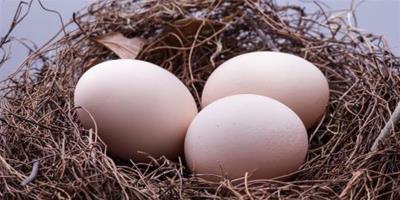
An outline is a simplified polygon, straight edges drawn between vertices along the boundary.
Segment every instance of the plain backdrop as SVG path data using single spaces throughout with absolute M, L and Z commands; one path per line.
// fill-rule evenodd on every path
M 400 0 L 365 0 L 360 5 L 355 12 L 358 22 L 358 27 L 369 31 L 376 34 L 383 35 L 396 55 L 400 55 Z M 60 28 L 60 19 L 55 13 L 47 12 L 40 6 L 37 0 L 34 0 L 30 12 L 23 22 L 13 31 L 12 36 L 19 39 L 27 39 L 40 46 L 50 39 Z M 61 15 L 66 23 L 72 17 L 72 13 L 83 8 L 94 0 L 42 0 L 43 5 L 47 8 L 58 11 Z M 14 42 L 9 46 L 11 54 L 10 55 L 11 59 L 0 69 L 0 79 L 3 79 L 15 70 L 15 66 L 22 62 L 23 58 L 27 55 L 27 51 L 19 42 Z M 4 36 L 10 25 L 13 16 L 20 1 L 18 0 L 0 0 L 0 36 Z M 350 0 L 323 0 L 322 2 L 330 7 L 332 12 L 339 12 L 342 10 L 349 9 L 352 1 Z M 280 4 L 296 4 L 306 8 L 306 11 L 312 12 L 318 9 L 315 3 L 309 0 L 275 0 Z M 358 0 L 357 3 L 363 0 Z

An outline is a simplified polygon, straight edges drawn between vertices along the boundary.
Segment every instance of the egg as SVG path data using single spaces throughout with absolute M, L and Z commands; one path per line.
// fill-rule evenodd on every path
M 307 128 L 312 127 L 323 115 L 329 99 L 329 87 L 326 78 L 318 68 L 308 61 L 300 57 L 285 53 L 261 51 L 255 52 L 247 53 L 231 58 L 219 66 L 210 76 L 205 84 L 202 96 L 202 106 L 204 107 L 216 100 L 230 95 L 251 93 L 271 97 L 283 103 L 297 113 L 304 123 Z
M 189 124 L 197 113 L 197 108 L 194 98 L 182 82 L 170 72 L 154 64 L 140 60 L 120 59 L 103 62 L 94 66 L 82 75 L 76 86 L 74 98 L 75 105 L 83 108 L 78 110 L 79 119 L 85 128 L 97 128 L 98 134 L 107 146 L 108 151 L 113 155 L 125 159 L 132 159 L 139 162 L 148 162 L 148 155 L 155 157 L 165 156 L 170 159 L 176 159 L 179 155 L 183 155 L 184 138 Z
M 307 152 L 308 146 L 307 132 L 300 118 L 289 108 L 283 104 L 271 98 L 263 96 L 251 94 L 241 94 L 222 98 L 210 104 L 200 111 L 190 124 L 185 140 L 185 156 L 188 167 L 195 173 L 204 175 L 203 177 L 210 180 L 215 181 L 215 177 L 211 174 L 225 176 L 231 179 L 239 178 L 245 176 L 246 171 L 250 176 L 250 179 L 262 179 L 272 178 L 288 174 L 297 170 L 299 166 L 303 163 Z

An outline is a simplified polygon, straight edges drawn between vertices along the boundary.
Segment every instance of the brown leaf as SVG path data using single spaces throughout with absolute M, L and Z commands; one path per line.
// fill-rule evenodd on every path
M 136 37 L 132 38 L 128 38 L 126 37 L 122 34 L 118 32 L 114 32 L 109 34 L 100 36 L 94 39 L 97 42 L 103 45 L 112 51 L 122 59 L 135 59 L 139 53 L 142 49 L 145 43 L 145 40 L 141 38 Z
M 171 23 L 169 29 L 163 34 L 167 35 L 165 42 L 168 44 L 175 46 L 182 46 L 182 42 L 191 44 L 195 37 L 197 33 L 203 37 L 208 37 L 214 34 L 223 28 L 226 25 L 223 23 L 208 19 L 187 18 L 181 19 L 175 21 Z
M 175 21 L 171 24 L 174 28 L 176 32 L 184 35 L 195 35 L 199 28 L 202 28 L 202 32 L 199 34 L 205 35 L 209 35 L 216 32 L 217 31 L 222 28 L 223 28 L 224 24 L 219 22 L 208 19 L 187 18 L 183 19 L 180 19 Z

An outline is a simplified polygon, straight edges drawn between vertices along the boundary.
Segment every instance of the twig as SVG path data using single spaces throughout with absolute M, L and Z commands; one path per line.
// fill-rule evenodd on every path
M 351 178 L 347 184 L 345 188 L 344 188 L 339 196 L 339 199 L 345 199 L 345 198 L 353 186 L 356 181 L 363 173 L 363 171 L 358 171 L 354 172 Z
M 370 151 L 374 151 L 378 149 L 379 144 L 389 135 L 395 123 L 396 124 L 400 119 L 400 102 L 399 102 L 396 107 L 389 120 L 385 125 L 378 136 L 375 140 L 370 150 Z
M 21 182 L 21 186 L 25 186 L 29 183 L 34 180 L 37 175 L 39 166 L 39 160 L 35 159 L 33 162 L 33 165 L 32 170 L 29 176 Z
M 392 87 L 400 84 L 398 77 L 400 58 L 395 57 L 383 42 L 382 38 L 349 26 L 345 15 L 338 16 L 330 23 L 327 14 L 322 10 L 311 15 L 291 6 L 280 6 L 269 0 L 251 1 L 231 1 L 217 0 L 212 3 L 205 1 L 172 1 L 142 0 L 134 3 L 130 0 L 105 0 L 96 2 L 86 10 L 75 13 L 74 19 L 78 27 L 71 27 L 73 20 L 65 24 L 66 36 L 63 27 L 42 46 L 21 61 L 16 70 L 4 81 L 0 82 L 0 93 L 5 97 L 0 100 L 0 199 L 18 198 L 47 199 L 58 198 L 111 199 L 187 199 L 196 198 L 219 199 L 306 199 L 317 197 L 328 199 L 365 199 L 369 198 L 394 199 L 398 196 L 399 171 L 397 167 L 399 154 L 396 144 L 379 145 L 379 150 L 367 154 L 391 114 L 383 113 L 379 108 L 389 104 L 392 113 L 397 103 L 398 91 Z M 217 65 L 234 56 L 250 51 L 265 51 L 275 47 L 281 51 L 304 57 L 319 68 L 330 82 L 330 103 L 323 118 L 314 130 L 310 138 L 310 148 L 304 163 L 298 171 L 273 179 L 252 179 L 248 176 L 229 181 L 223 168 L 216 174 L 205 173 L 211 180 L 201 178 L 197 175 L 190 175 L 190 170 L 163 157 L 158 159 L 150 157 L 151 163 L 130 163 L 107 153 L 107 145 L 98 137 L 96 125 L 90 132 L 80 126 L 73 99 L 74 87 L 82 73 L 95 64 L 115 57 L 106 49 L 100 48 L 87 37 L 106 34 L 112 32 L 119 32 L 129 37 L 144 37 L 150 41 L 141 53 L 140 59 L 154 63 L 171 71 L 188 87 L 192 94 L 202 90 L 207 79 Z M 40 158 L 39 163 L 30 162 L 32 175 L 17 170 L 24 158 Z M 207 14 L 207 18 L 195 18 L 195 27 L 189 26 L 189 30 L 173 25 L 177 20 L 188 19 Z M 197 23 L 206 20 L 207 24 L 199 31 Z M 43 158 L 52 158 L 53 162 L 43 162 Z M 212 26 L 214 21 L 222 26 Z M 382 140 L 392 139 L 389 135 Z M 186 63 L 190 63 L 191 73 Z M 128 21 L 123 15 L 129 15 Z M 381 69 L 387 69 L 384 75 Z M 390 125 L 397 123 L 391 120 Z
M 7 43 L 7 40 L 12 32 L 15 28 L 28 14 L 30 10 L 33 0 L 32 0 L 28 3 L 24 1 L 20 1 L 18 5 L 17 10 L 15 13 L 11 23 L 10 27 L 4 36 L 0 37 L 0 48 L 1 48 L 3 44 Z M 27 5 L 28 7 L 26 12 L 22 14 L 22 10 L 24 5 Z
M 245 189 L 246 193 L 249 198 L 249 199 L 254 200 L 254 199 L 251 194 L 249 190 L 248 183 L 248 175 L 249 177 L 248 172 L 246 172 L 245 175 L 244 179 Z
M 55 10 L 50 9 L 45 6 L 44 5 L 41 0 L 38 0 L 38 2 L 42 9 L 44 9 L 46 11 L 53 13 L 55 13 L 58 17 L 61 23 L 61 27 L 63 32 L 64 32 L 64 36 L 68 35 L 67 34 L 67 33 L 65 29 L 66 26 L 60 13 L 61 12 L 59 12 Z

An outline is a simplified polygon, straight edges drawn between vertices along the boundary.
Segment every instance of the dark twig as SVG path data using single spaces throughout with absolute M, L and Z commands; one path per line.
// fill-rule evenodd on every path
M 400 135 L 391 133 L 397 120 L 397 108 L 400 80 L 400 59 L 392 54 L 382 38 L 358 29 L 350 24 L 346 14 L 330 17 L 328 11 L 321 10 L 315 13 L 307 13 L 300 8 L 292 5 L 278 5 L 270 0 L 212 1 L 182 1 L 178 0 L 162 1 L 103 0 L 94 3 L 87 9 L 73 14 L 73 20 L 65 24 L 55 36 L 24 59 L 16 72 L 0 84 L 0 93 L 4 96 L 0 100 L 0 195 L 2 199 L 122 199 L 290 199 L 399 199 L 400 167 Z M 103 35 L 116 31 L 128 37 L 143 37 L 148 41 L 138 58 L 161 66 L 174 73 L 190 90 L 199 104 L 200 94 L 207 79 L 216 67 L 231 57 L 250 51 L 277 50 L 301 56 L 316 65 L 328 79 L 330 88 L 330 103 L 324 116 L 310 133 L 310 148 L 305 162 L 299 170 L 275 180 L 266 179 L 254 180 L 247 176 L 239 179 L 240 184 L 215 175 L 222 182 L 212 182 L 202 179 L 200 175 L 193 175 L 180 163 L 161 158 L 152 158 L 150 163 L 127 162 L 107 154 L 107 149 L 96 130 L 87 130 L 81 126 L 77 118 L 73 103 L 74 87 L 79 78 L 87 69 L 100 62 L 116 58 L 112 52 L 92 41 L 90 37 Z M 21 188 L 21 182 L 27 169 L 25 162 L 29 158 L 40 158 L 40 181 L 25 181 L 29 188 Z M 183 19 L 190 24 L 185 29 L 175 23 Z M 370 151 L 373 142 L 380 144 L 378 149 Z M 387 111 L 394 111 L 391 118 L 388 122 Z

